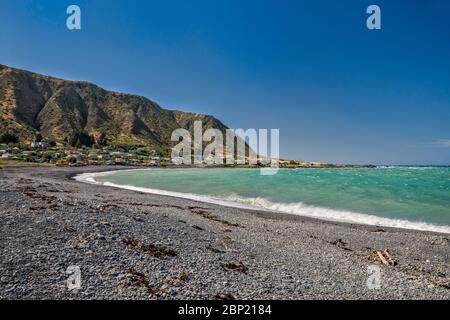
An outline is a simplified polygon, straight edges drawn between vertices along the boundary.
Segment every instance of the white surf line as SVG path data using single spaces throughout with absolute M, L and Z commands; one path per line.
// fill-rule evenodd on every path
M 100 182 L 95 180 L 95 177 L 104 177 L 120 172 L 143 170 L 159 170 L 157 169 L 126 169 L 103 172 L 91 173 L 85 173 L 74 176 L 73 179 L 86 183 L 106 186 L 140 192 L 159 195 L 186 199 L 223 206 L 250 210 L 271 212 L 272 213 L 284 213 L 296 215 L 328 221 L 364 225 L 424 231 L 429 231 L 441 233 L 450 234 L 450 227 L 421 222 L 416 222 L 405 220 L 386 218 L 373 215 L 307 205 L 301 202 L 288 204 L 284 203 L 274 203 L 262 198 L 249 198 L 231 197 L 228 199 L 217 198 L 210 196 L 205 196 L 194 194 L 177 192 L 127 185 L 120 185 L 109 182 Z
M 183 193 L 142 187 L 138 187 L 130 185 L 120 185 L 109 182 L 100 182 L 95 180 L 95 177 L 103 176 L 108 176 L 119 172 L 123 172 L 141 170 L 158 170 L 156 169 L 128 169 L 124 170 L 117 170 L 104 172 L 92 173 L 85 173 L 77 175 L 72 178 L 78 181 L 91 184 L 106 186 L 140 192 L 159 195 L 179 198 L 197 201 L 207 203 L 245 209 L 273 212 L 272 210 L 250 205 L 240 204 L 233 201 L 228 201 L 224 199 L 187 193 Z

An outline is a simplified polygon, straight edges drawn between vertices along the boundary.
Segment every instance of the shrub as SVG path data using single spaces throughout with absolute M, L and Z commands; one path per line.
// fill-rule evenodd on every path
M 68 140 L 68 142 L 71 147 L 76 147 L 78 148 L 82 146 L 91 147 L 95 142 L 95 141 L 94 137 L 84 132 L 75 132 Z
M 7 132 L 5 133 L 0 134 L 0 143 L 17 143 L 19 142 L 19 138 L 15 135 Z

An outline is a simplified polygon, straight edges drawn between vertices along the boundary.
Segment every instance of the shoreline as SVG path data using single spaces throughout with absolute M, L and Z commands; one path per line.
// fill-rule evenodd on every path
M 71 177 L 73 179 L 80 182 L 87 183 L 145 193 L 191 200 L 197 201 L 201 203 L 205 203 L 234 208 L 247 210 L 268 212 L 274 214 L 287 214 L 310 218 L 335 223 L 340 223 L 362 225 L 366 226 L 392 228 L 419 231 L 440 233 L 450 235 L 450 226 L 438 225 L 422 222 L 381 217 L 369 214 L 355 212 L 329 208 L 304 205 L 297 211 L 291 212 L 283 208 L 287 204 L 273 204 L 267 207 L 250 204 L 207 195 L 176 192 L 145 187 L 138 187 L 131 185 L 120 185 L 109 182 L 97 182 L 94 177 L 112 175 L 118 172 L 144 170 L 161 170 L 166 168 L 139 168 L 135 169 L 129 169 L 102 171 L 78 174 Z M 307 209 L 312 209 L 314 215 L 307 215 Z M 251 200 L 249 197 L 244 200 Z
M 3 258 L 0 264 L 0 299 L 218 299 L 227 294 L 238 299 L 450 299 L 450 236 L 441 233 L 332 222 L 287 214 L 232 208 L 185 199 L 176 198 L 78 182 L 70 178 L 80 173 L 131 169 L 127 167 L 89 167 L 19 168 L 0 169 L 0 194 L 2 223 L 0 227 L 0 252 Z M 82 286 L 77 292 L 66 289 L 66 268 L 75 265 L 81 268 Z M 367 288 L 368 268 L 375 265 L 381 269 L 381 290 Z M 370 258 L 373 252 L 388 249 L 396 264 L 387 266 Z

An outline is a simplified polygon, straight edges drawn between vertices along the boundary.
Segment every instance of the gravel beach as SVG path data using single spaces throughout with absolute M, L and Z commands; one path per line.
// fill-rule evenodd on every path
M 0 275 L 0 299 L 450 299 L 450 235 L 444 234 L 336 223 L 305 218 L 291 215 L 224 207 L 216 205 L 77 182 L 70 177 L 78 173 L 125 169 L 116 167 L 48 168 L 40 167 L 32 168 L 10 167 L 0 170 L 0 248 L 1 252 Z M 81 289 L 68 290 L 66 281 L 69 276 L 66 271 L 69 266 L 78 266 L 81 271 Z M 396 265 L 385 265 L 368 257 L 375 251 L 383 251 L 388 249 Z M 379 266 L 381 287 L 371 289 L 366 285 L 370 275 L 367 268 Z

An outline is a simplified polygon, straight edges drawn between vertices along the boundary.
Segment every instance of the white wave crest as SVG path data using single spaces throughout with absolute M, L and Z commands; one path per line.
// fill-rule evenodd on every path
M 296 203 L 275 203 L 263 198 L 243 198 L 236 196 L 227 197 L 227 200 L 267 209 L 271 211 L 275 211 L 331 221 L 380 226 L 389 227 L 408 229 L 446 233 L 450 233 L 450 227 L 446 226 L 435 225 L 423 222 L 417 222 L 405 220 L 388 218 L 367 214 L 353 212 L 309 205 L 300 202 Z
M 101 185 L 146 193 L 182 198 L 202 202 L 226 206 L 252 210 L 261 210 L 273 212 L 279 212 L 291 214 L 330 221 L 367 225 L 436 232 L 450 234 L 450 227 L 406 220 L 388 218 L 367 214 L 308 205 L 300 202 L 296 203 L 275 203 L 263 198 L 246 198 L 235 195 L 224 198 L 220 198 L 209 196 L 186 193 L 175 192 L 129 185 L 120 185 L 109 182 L 97 182 L 94 177 L 111 175 L 119 171 L 108 171 L 110 172 L 90 173 L 86 173 L 75 176 L 74 179 L 81 182 Z M 150 169 L 140 169 L 144 171 Z

